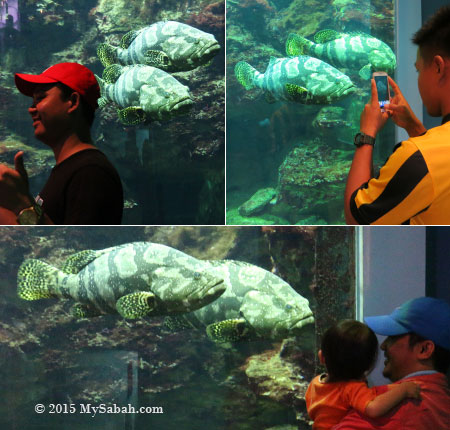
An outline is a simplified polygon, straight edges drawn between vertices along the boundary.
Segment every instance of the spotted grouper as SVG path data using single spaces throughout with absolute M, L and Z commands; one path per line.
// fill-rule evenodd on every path
M 390 74 L 396 67 L 396 59 L 395 55 L 389 46 L 380 40 L 370 35 L 362 33 L 342 33 L 332 30 L 322 30 L 317 33 L 314 38 L 315 43 L 295 33 L 291 33 L 286 42 L 286 49 L 287 55 L 293 56 L 300 55 L 309 55 L 327 62 L 336 67 L 344 67 L 350 69 L 355 69 L 359 71 L 359 75 L 364 79 L 369 79 L 373 71 L 384 71 Z
M 98 106 L 103 107 L 110 102 L 116 103 L 120 108 L 117 113 L 123 125 L 136 125 L 142 123 L 148 123 L 155 120 L 166 120 L 179 115 L 187 113 L 191 108 L 193 104 L 189 89 L 168 73 L 155 67 L 140 65 L 129 66 L 111 65 L 104 69 L 103 78 L 95 76 L 100 86 L 101 96 Z
M 219 297 L 225 290 L 223 279 L 218 273 L 211 271 L 209 265 L 180 251 L 161 244 L 142 242 L 135 242 L 98 251 L 86 250 L 75 254 L 68 259 L 61 270 L 36 259 L 25 260 L 20 267 L 18 273 L 18 294 L 22 299 L 31 300 L 56 297 L 74 299 L 77 303 L 73 310 L 76 317 L 89 317 L 105 314 L 119 314 L 125 318 L 135 319 L 146 316 L 167 315 L 190 312 L 208 304 Z
M 188 71 L 208 62 L 220 51 L 220 45 L 212 34 L 207 33 L 188 25 L 174 21 L 161 21 L 138 30 L 133 30 L 124 35 L 120 43 L 121 47 L 114 47 L 105 43 L 99 45 L 96 51 L 104 67 L 116 63 L 124 65 L 143 64 L 159 68 L 169 72 Z
M 247 89 L 258 87 L 265 91 L 267 102 L 282 100 L 304 104 L 329 104 L 346 96 L 355 91 L 355 87 L 349 77 L 330 65 L 316 58 L 308 56 L 299 56 L 288 58 L 271 58 L 264 75 L 259 72 L 249 64 L 243 61 L 236 64 L 235 69 L 235 74 L 239 82 Z
M 196 311 L 176 317 L 166 318 L 166 325 L 174 329 L 190 327 L 199 328 L 206 327 L 206 332 L 209 338 L 217 342 L 263 339 L 277 340 L 301 334 L 305 326 L 314 323 L 314 318 L 308 300 L 300 295 L 287 283 L 279 277 L 270 272 L 252 264 L 231 260 L 209 261 L 217 276 L 223 277 L 227 290 L 216 300 L 210 304 Z

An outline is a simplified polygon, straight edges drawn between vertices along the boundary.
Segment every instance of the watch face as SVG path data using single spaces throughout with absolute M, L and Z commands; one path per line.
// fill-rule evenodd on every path
M 17 219 L 18 223 L 24 225 L 34 225 L 38 224 L 38 216 L 34 209 L 35 208 L 28 208 L 26 209 L 20 213 Z

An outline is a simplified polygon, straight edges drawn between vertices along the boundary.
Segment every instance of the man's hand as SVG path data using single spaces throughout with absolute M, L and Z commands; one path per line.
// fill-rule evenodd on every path
M 371 79 L 371 98 L 369 102 L 365 106 L 361 114 L 360 121 L 360 131 L 370 136 L 375 138 L 378 133 L 383 127 L 390 115 L 386 112 L 382 112 L 378 102 L 378 97 L 376 84 L 374 79 Z
M 395 94 L 390 103 L 385 106 L 385 108 L 397 126 L 405 129 L 410 137 L 418 136 L 426 132 L 425 128 L 415 115 L 410 106 L 404 97 L 395 81 L 388 76 L 389 83 Z
M 0 164 L 0 206 L 13 212 L 17 215 L 23 209 L 32 205 L 33 199 L 29 193 L 28 180 L 28 176 L 23 161 L 23 151 L 19 151 L 14 158 L 15 169 L 12 169 L 5 165 Z

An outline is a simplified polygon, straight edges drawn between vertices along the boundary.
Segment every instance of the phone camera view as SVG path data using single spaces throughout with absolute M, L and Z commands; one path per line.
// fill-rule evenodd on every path
M 376 77 L 374 77 L 377 88 L 378 98 L 381 108 L 385 104 L 389 102 L 389 98 L 388 83 L 387 76 L 375 76 Z

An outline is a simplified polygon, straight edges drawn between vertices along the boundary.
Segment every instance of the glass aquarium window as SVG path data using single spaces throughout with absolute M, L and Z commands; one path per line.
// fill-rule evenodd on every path
M 225 102 L 224 59 L 225 2 L 205 0 L 39 0 L 0 0 L 0 162 L 13 166 L 14 153 L 25 150 L 25 162 L 33 195 L 37 195 L 42 188 L 54 164 L 53 152 L 41 142 L 36 140 L 28 110 L 32 100 L 17 91 L 14 81 L 14 73 L 39 74 L 52 65 L 62 62 L 77 62 L 86 66 L 105 81 L 103 95 L 109 103 L 97 110 L 92 132 L 93 143 L 103 152 L 118 170 L 124 189 L 125 206 L 123 224 L 224 224 L 224 106 Z M 184 53 L 193 52 L 184 57 L 178 48 L 183 44 L 183 36 L 176 30 L 162 48 L 159 44 L 162 31 L 154 44 L 153 39 L 143 37 L 150 32 L 149 27 L 167 21 L 185 24 L 215 37 L 220 47 L 212 56 L 202 47 L 200 35 L 190 42 Z M 128 73 L 128 84 L 136 83 L 134 71 L 143 65 L 160 69 L 157 79 L 139 81 L 139 94 L 117 84 Z M 190 100 L 185 109 L 180 109 L 183 87 L 189 88 Z M 114 73 L 103 73 L 114 62 L 121 65 Z M 139 36 L 147 42 L 132 44 Z M 160 100 L 159 104 L 149 103 L 149 94 L 153 94 L 150 100 Z M 118 105 L 124 113 L 119 121 Z M 138 35 L 129 32 L 146 29 Z M 169 78 L 173 86 L 166 85 Z
M 305 391 L 312 376 L 321 371 L 316 356 L 318 342 L 325 329 L 338 320 L 355 317 L 354 229 L 341 227 L 102 227 L 58 227 L 21 229 L 2 227 L 0 233 L 0 386 L 3 401 L 0 406 L 0 428 L 33 430 L 132 429 L 196 430 L 201 428 L 245 430 L 259 428 L 310 429 L 304 401 Z
M 353 137 L 359 130 L 360 113 L 370 97 L 370 75 L 377 70 L 385 71 L 394 76 L 396 47 L 394 43 L 394 0 L 228 0 L 227 5 L 227 212 L 226 224 L 344 224 L 343 198 L 346 179 L 354 152 Z M 385 161 L 395 144 L 394 125 L 390 121 L 378 136 L 374 152 L 374 166 L 377 170 Z M 370 50 L 371 44 L 383 47 L 391 60 L 382 64 L 360 62 L 351 50 L 358 46 Z

